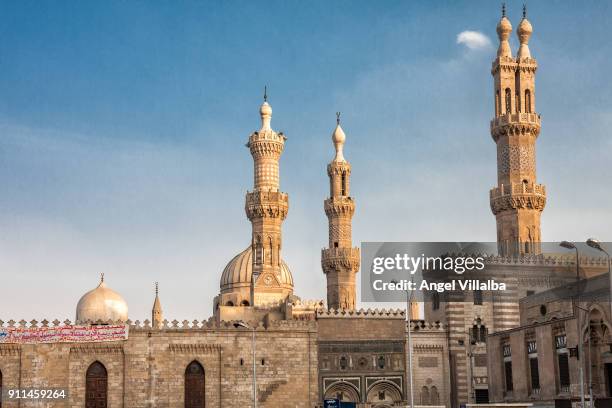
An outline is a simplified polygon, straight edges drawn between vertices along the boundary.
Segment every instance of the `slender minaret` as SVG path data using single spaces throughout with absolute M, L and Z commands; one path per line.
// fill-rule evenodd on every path
M 246 194 L 245 210 L 248 218 L 252 224 L 252 269 L 253 273 L 252 304 L 257 305 L 280 300 L 292 292 L 292 288 L 280 281 L 281 271 L 282 223 L 288 214 L 288 195 L 279 191 L 279 162 L 286 138 L 282 132 L 277 133 L 271 127 L 272 108 L 267 101 L 267 92 L 264 92 L 264 102 L 260 108 L 260 112 L 262 124 L 261 129 L 251 134 L 247 145 L 254 160 L 254 189 Z
M 352 247 L 352 219 L 355 209 L 355 204 L 349 192 L 351 165 L 345 159 L 343 155 L 343 148 L 346 137 L 340 125 L 340 114 L 337 112 L 337 125 L 332 135 L 332 139 L 336 152 L 334 159 L 327 165 L 327 171 L 330 181 L 330 197 L 324 201 L 324 207 L 329 223 L 329 248 L 322 249 L 322 267 L 327 279 L 327 298 L 328 308 L 335 309 L 354 309 L 356 305 L 356 292 L 355 281 L 360 262 L 360 249 Z
M 496 217 L 499 254 L 506 256 L 520 256 L 530 254 L 539 254 L 541 250 L 540 217 L 546 202 L 545 186 L 536 183 L 536 140 L 540 131 L 540 115 L 535 112 L 535 77 L 537 66 L 536 60 L 531 57 L 528 44 L 533 29 L 526 17 L 526 8 L 523 9 L 523 16 L 517 32 L 520 44 L 517 57 L 513 58 L 508 40 L 513 29 L 503 7 L 501 19 L 497 26 L 497 31 L 500 43 L 491 71 L 494 79 L 495 118 L 491 122 L 491 134 L 497 145 L 497 162 L 498 186 L 490 190 L 490 203 L 492 211 Z
M 163 313 L 159 297 L 159 291 L 158 282 L 155 282 L 155 298 L 152 310 L 152 322 L 153 328 L 161 328 L 163 325 Z

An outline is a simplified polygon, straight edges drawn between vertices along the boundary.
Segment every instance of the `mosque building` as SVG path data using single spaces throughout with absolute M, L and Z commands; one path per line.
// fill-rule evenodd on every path
M 96 288 L 84 294 L 77 303 L 75 321 L 0 321 L 0 385 L 4 390 L 36 388 L 66 389 L 65 400 L 45 400 L 46 407 L 172 408 L 235 407 L 321 407 L 325 398 L 335 398 L 361 408 L 390 408 L 410 405 L 455 407 L 476 402 L 525 400 L 529 386 L 518 371 L 509 371 L 518 388 L 508 390 L 506 345 L 512 345 L 511 358 L 520 357 L 535 338 L 543 357 L 540 373 L 556 374 L 552 344 L 564 329 L 552 317 L 569 320 L 567 308 L 533 317 L 538 304 L 555 305 L 542 294 L 575 278 L 576 264 L 572 257 L 544 253 L 541 248 L 540 217 L 546 203 L 546 188 L 537 182 L 535 147 L 542 121 L 536 112 L 535 83 L 537 64 L 527 47 L 533 28 L 524 13 L 517 32 L 520 45 L 515 58 L 508 41 L 513 27 L 504 12 L 497 27 L 499 47 L 492 65 L 494 104 L 491 134 L 497 147 L 497 186 L 490 191 L 490 205 L 497 222 L 498 254 L 486 256 L 487 272 L 507 281 L 510 289 L 502 294 L 476 290 L 463 296 L 429 294 L 423 308 L 426 321 L 414 304 L 407 319 L 405 310 L 357 310 L 356 277 L 360 267 L 360 249 L 352 245 L 352 218 L 360 215 L 350 189 L 351 167 L 344 149 L 350 139 L 342 128 L 339 115 L 332 134 L 333 158 L 326 168 L 331 189 L 322 206 L 328 221 L 328 246 L 321 251 L 321 265 L 327 284 L 327 300 L 305 301 L 296 295 L 290 266 L 282 257 L 283 242 L 282 225 L 289 212 L 289 195 L 281 191 L 279 161 L 288 138 L 272 128 L 272 108 L 266 97 L 259 110 L 261 126 L 248 137 L 247 146 L 254 162 L 254 183 L 245 198 L 245 213 L 252 226 L 249 244 L 230 260 L 220 275 L 219 294 L 213 299 L 211 316 L 207 321 L 166 320 L 157 284 L 150 320 L 132 320 L 124 297 L 111 289 L 113 277 L 102 277 Z M 602 258 L 581 259 L 580 267 L 585 276 L 594 277 L 604 272 L 610 264 Z M 542 393 L 548 402 L 560 393 L 577 393 L 575 379 Z M 600 332 L 611 325 L 608 311 L 594 305 Z M 607 363 L 597 362 L 600 395 L 612 395 L 604 386 Z M 0 408 L 41 406 L 31 400 L 16 401 L 3 399 Z M 535 331 L 524 327 L 535 322 L 540 325 Z M 408 363 L 410 333 L 413 359 Z

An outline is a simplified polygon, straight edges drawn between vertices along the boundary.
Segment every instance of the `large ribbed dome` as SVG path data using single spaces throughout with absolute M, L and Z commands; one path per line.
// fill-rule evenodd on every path
M 128 306 L 124 299 L 115 291 L 107 287 L 102 278 L 99 285 L 94 289 L 84 294 L 79 301 L 76 310 L 76 322 L 96 322 L 100 320 L 105 322 L 110 320 L 115 321 L 119 320 L 125 322 L 128 318 Z
M 227 265 L 223 271 L 220 282 L 221 293 L 234 287 L 247 287 L 251 285 L 252 267 L 252 249 L 250 245 L 243 251 L 234 257 Z M 281 262 L 280 272 L 277 278 L 282 286 L 293 286 L 293 280 L 292 275 L 288 266 L 283 259 Z

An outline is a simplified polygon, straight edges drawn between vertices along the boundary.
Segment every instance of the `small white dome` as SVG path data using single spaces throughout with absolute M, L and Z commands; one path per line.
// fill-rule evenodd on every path
M 76 314 L 76 321 L 81 323 L 89 321 L 92 322 L 103 321 L 105 322 L 110 320 L 115 321 L 119 320 L 125 322 L 128 318 L 128 308 L 127 304 L 121 295 L 106 286 L 103 279 L 102 279 L 99 285 L 94 289 L 88 292 L 82 296 L 77 305 Z

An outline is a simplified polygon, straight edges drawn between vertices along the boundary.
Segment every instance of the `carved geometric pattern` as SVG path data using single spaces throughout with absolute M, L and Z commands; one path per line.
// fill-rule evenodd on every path
M 248 218 L 252 221 L 255 218 L 262 218 L 264 217 L 285 219 L 288 211 L 288 198 L 287 194 L 278 192 L 271 192 L 255 191 L 253 192 L 248 192 L 246 196 L 245 210 Z
M 520 173 L 535 172 L 536 167 L 535 164 L 535 149 L 533 145 L 524 146 L 508 145 L 503 145 L 498 148 L 498 170 L 500 174 L 505 175 L 509 174 L 511 172 L 522 172 Z
M 531 209 L 541 211 L 544 209 L 546 202 L 546 197 L 541 195 L 531 194 L 525 194 L 517 196 L 506 195 L 492 199 L 490 204 L 492 212 L 496 215 L 500 212 L 517 209 Z
M 324 272 L 328 273 L 332 271 L 338 271 L 347 270 L 355 272 L 359 269 L 360 261 L 360 248 L 328 248 L 322 250 L 321 261 Z
M 324 208 L 325 212 L 328 217 L 333 216 L 345 215 L 351 218 L 354 213 L 355 209 L 355 204 L 353 200 L 349 197 L 333 197 L 325 200 L 324 204 Z

